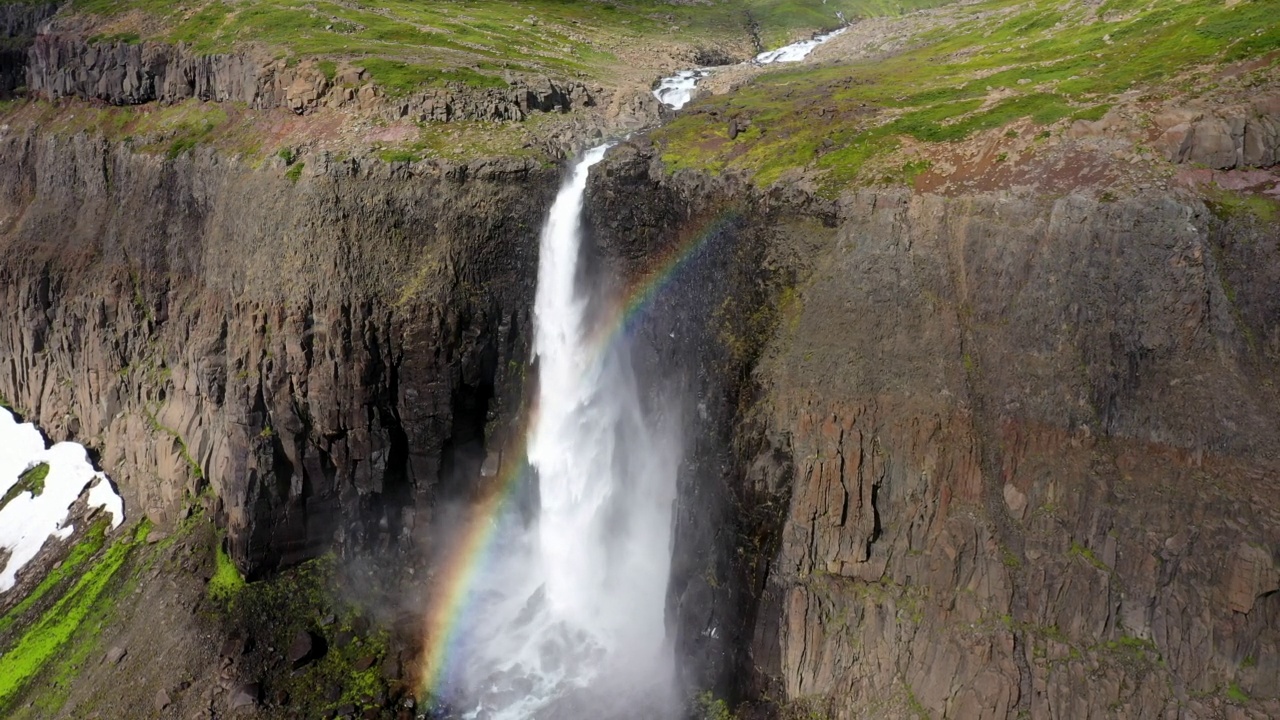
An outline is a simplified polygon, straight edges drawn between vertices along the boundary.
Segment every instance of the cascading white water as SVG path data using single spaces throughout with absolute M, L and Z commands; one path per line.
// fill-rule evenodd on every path
M 815 48 L 848 30 L 843 27 L 829 33 L 815 36 L 811 39 L 790 44 L 777 49 L 760 53 L 751 61 L 757 64 L 764 64 L 798 62 L 806 58 Z
M 683 108 L 692 98 L 699 82 L 710 75 L 716 68 L 696 68 L 689 70 L 682 70 L 673 75 L 661 79 L 652 93 L 658 100 L 670 108 L 676 110 Z M 816 47 L 847 31 L 847 26 L 834 31 L 816 36 L 772 50 L 760 53 L 748 62 L 757 65 L 798 62 L 803 61 Z M 843 14 L 837 13 L 838 17 L 843 21 Z
M 497 520 L 494 556 L 477 579 L 468 616 L 461 624 L 461 677 L 451 675 L 444 695 L 470 718 L 498 720 L 673 717 L 668 701 L 674 664 L 664 630 L 665 595 L 670 571 L 675 477 L 680 457 L 679 422 L 653 398 L 644 398 L 629 362 L 625 337 L 592 325 L 617 320 L 597 318 L 590 295 L 580 288 L 581 216 L 589 169 L 603 158 L 607 144 L 586 151 L 558 194 L 541 235 L 535 314 L 535 351 L 539 380 L 537 425 L 530 430 L 527 456 L 537 476 L 537 517 L 529 522 L 513 507 Z M 653 95 L 674 110 L 683 107 L 711 68 L 697 68 L 661 80 Z M 837 32 L 763 54 L 752 61 L 761 64 L 798 61 Z
M 671 555 L 672 508 L 679 451 L 676 422 L 659 407 L 644 407 L 622 336 L 592 326 L 591 298 L 579 288 L 580 219 L 589 168 L 603 158 L 607 145 L 586 151 L 557 197 L 542 233 L 535 310 L 535 350 L 539 380 L 537 423 L 530 431 L 527 457 L 538 478 L 537 520 L 526 526 L 514 511 L 500 520 L 500 556 L 479 581 L 477 611 L 467 632 L 467 667 L 463 693 L 470 717 L 516 720 L 537 717 L 609 717 L 611 710 L 598 706 L 603 698 L 642 697 L 652 703 L 668 685 L 673 665 L 665 638 L 664 610 Z M 594 342 L 600 334 L 613 339 Z
M 654 96 L 662 103 L 673 109 L 679 110 L 692 99 L 693 93 L 699 81 L 708 76 L 711 72 L 711 68 L 698 68 L 689 70 L 682 70 L 673 75 L 661 79 L 658 86 L 653 92 Z

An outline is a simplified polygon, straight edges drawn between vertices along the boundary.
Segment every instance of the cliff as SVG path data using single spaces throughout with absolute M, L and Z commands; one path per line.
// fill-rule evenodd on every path
M 588 205 L 594 265 L 620 287 L 652 272 L 654 257 L 688 257 L 635 332 L 637 371 L 689 397 L 688 459 L 682 470 L 669 612 L 687 684 L 744 701 L 744 715 L 817 711 L 832 716 L 1075 717 L 1109 710 L 1130 717 L 1224 712 L 1276 713 L 1280 573 L 1275 485 L 1280 307 L 1270 290 L 1280 273 L 1275 227 L 1249 214 L 1218 216 L 1191 192 L 1167 191 L 1115 200 L 992 192 L 953 196 L 871 189 L 829 201 L 792 189 L 761 192 L 734 178 L 667 172 L 646 143 L 619 146 L 593 176 Z M 556 173 L 522 161 L 395 164 L 309 155 L 295 184 L 280 160 L 258 169 L 204 150 L 169 159 L 82 135 L 66 138 L 26 129 L 2 141 L 5 307 L 0 392 L 56 437 L 77 437 L 97 449 L 130 505 L 169 526 L 195 502 L 206 502 L 227 532 L 232 557 L 255 576 L 328 550 L 420 554 L 442 502 L 459 495 L 516 418 L 524 377 L 537 233 Z
M 83 135 L 61 138 L 32 131 L 8 133 L 0 143 L 5 266 L 0 271 L 7 315 L 0 332 L 0 393 L 54 436 L 76 436 L 101 453 L 101 465 L 117 479 L 129 505 L 169 526 L 208 489 L 228 532 L 233 557 L 250 573 L 319 554 L 341 539 L 354 546 L 386 546 L 412 536 L 457 464 L 483 461 L 483 434 L 495 417 L 507 418 L 522 385 L 540 220 L 556 174 L 525 161 L 503 160 L 461 165 L 389 165 L 372 158 L 304 157 L 306 171 L 294 183 L 281 162 L 260 171 L 205 150 L 169 160 Z
M 459 81 L 405 98 L 394 97 L 372 82 L 366 69 L 356 66 L 326 72 L 316 60 L 295 63 L 252 52 L 208 54 L 165 43 L 95 42 L 78 33 L 65 34 L 45 33 L 33 39 L 30 51 L 28 91 L 51 100 L 69 97 L 126 106 L 152 102 L 171 103 L 193 98 L 219 102 L 238 102 L 257 109 L 286 108 L 301 115 L 319 108 L 347 108 L 384 114 L 391 118 L 410 117 L 419 121 L 521 121 L 533 112 L 565 112 L 595 105 L 602 89 L 591 90 L 582 82 L 519 78 L 508 82 L 493 80 L 502 87 L 476 88 Z
M 685 428 L 667 616 L 691 713 L 728 705 L 742 718 L 1280 717 L 1280 396 L 1280 241 L 1274 204 L 1280 108 L 1271 89 L 1275 62 L 1225 75 L 1199 99 L 1130 89 L 1136 78 L 1051 66 L 1070 33 L 1035 44 L 996 30 L 1074 28 L 1049 6 L 1049 22 L 993 9 L 966 31 L 1022 57 L 997 79 L 977 50 L 948 55 L 973 76 L 929 74 L 933 49 L 903 41 L 876 71 L 833 64 L 770 74 L 692 106 L 663 128 L 622 142 L 591 175 L 585 217 L 592 277 L 616 291 L 653 286 L 652 301 L 630 326 L 634 367 L 647 388 L 684 400 Z M 270 718 L 308 710 L 390 717 L 409 711 L 421 604 L 456 505 L 466 505 L 529 416 L 531 317 L 540 230 L 561 172 L 518 148 L 499 158 L 424 159 L 377 144 L 429 121 L 513 121 L 569 113 L 573 122 L 548 133 L 562 146 L 658 117 L 653 99 L 595 83 L 524 75 L 500 88 L 449 82 L 395 94 L 354 61 L 288 60 L 254 49 L 222 53 L 166 42 L 35 31 L 51 8 L 0 14 L 23 53 L 0 59 L 0 90 L 24 73 L 36 101 L 20 104 L 0 130 L 0 396 L 55 438 L 84 441 L 118 484 L 129 508 L 160 526 L 129 545 L 157 548 L 133 569 L 147 605 L 100 624 L 164 661 L 76 660 L 78 697 L 100 696 L 129 669 L 117 706 L 136 710 L 155 696 L 156 715 L 258 710 Z M 390 564 L 399 604 L 375 597 L 393 642 L 315 599 L 311 559 L 341 558 L 340 595 L 364 601 L 380 592 L 367 565 Z M 377 678 L 354 688 L 334 681 L 289 698 L 324 642 Z M 181 113 L 200 100 L 260 110 L 240 147 Z M 1198 6 L 1160 23 L 1216 33 L 1212 52 L 1237 52 L 1216 16 L 1201 24 Z M 1110 63 L 1128 56 L 1090 7 L 1073 6 Z M 220 605 L 213 590 L 241 570 L 256 581 L 242 606 Z M 431 143 L 464 145 L 470 137 L 432 129 Z M 75 115 L 118 120 L 84 132 Z M 136 118 L 102 106 L 149 105 Z M 2 619 L 0 648 L 20 633 Z M 910 32 L 937 29 L 914 15 Z
M 1269 716 L 1279 711 L 1278 544 L 1275 365 L 1280 356 L 1280 308 L 1268 290 L 1280 269 L 1275 225 L 1247 216 L 1221 219 L 1192 194 L 1158 192 L 1105 203 L 1074 194 L 1054 200 L 999 191 L 951 198 L 891 190 L 848 193 L 837 202 L 795 205 L 723 180 L 667 174 L 644 145 L 617 151 L 596 179 L 593 220 L 603 263 L 624 277 L 643 266 L 643 259 L 710 227 L 706 215 L 731 207 L 736 219 L 710 234 L 719 259 L 688 273 L 640 337 L 650 339 L 640 353 L 680 358 L 699 417 L 681 487 L 676 569 L 669 604 L 686 670 L 695 684 L 759 702 L 760 712 L 817 712 L 829 717 L 1083 717 L 1106 713 L 1127 717 Z M 637 195 L 658 204 L 634 208 Z

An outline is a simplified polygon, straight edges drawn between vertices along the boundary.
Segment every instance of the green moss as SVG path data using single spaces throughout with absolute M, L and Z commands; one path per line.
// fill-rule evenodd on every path
M 918 698 L 910 685 L 904 681 L 903 685 L 906 702 L 909 711 L 913 717 L 923 720 L 927 720 L 931 716 L 928 710 Z
M 296 184 L 300 177 L 305 166 L 305 163 L 297 162 L 290 165 L 286 171 L 285 175 L 291 182 Z
M 149 523 L 141 523 L 132 538 L 116 540 L 97 562 L 86 568 L 69 590 L 60 598 L 9 648 L 0 657 L 0 708 L 4 708 L 23 687 L 39 673 L 60 652 L 89 616 L 98 601 L 103 598 L 109 584 L 116 575 L 135 546 L 143 539 L 150 528 Z
M 105 543 L 106 531 L 109 523 L 105 518 L 94 523 L 71 550 L 59 566 L 51 570 L 34 589 L 15 606 L 0 616 L 0 635 L 4 634 L 20 618 L 52 591 L 78 575 L 83 565 L 100 551 Z
M 1074 541 L 1073 541 L 1068 551 L 1068 557 L 1077 557 L 1083 559 L 1096 568 L 1104 571 L 1109 572 L 1113 569 L 1098 559 L 1092 550 Z
M 244 588 L 246 583 L 244 578 L 222 545 L 220 543 L 216 550 L 215 561 L 215 570 L 207 585 L 206 592 L 209 598 L 223 604 L 229 604 Z
M 43 492 L 50 467 L 47 463 L 42 462 L 23 472 L 16 483 L 11 486 L 0 501 L 0 509 L 4 508 L 11 501 L 24 492 L 29 492 L 33 497 L 39 497 Z
M 203 470 L 191 453 L 185 440 L 177 431 L 162 424 L 151 409 L 146 409 L 145 415 L 153 431 L 165 434 L 172 438 L 181 456 L 187 464 L 194 478 L 200 480 L 204 478 Z
M 391 163 L 395 163 L 399 162 L 410 163 L 419 161 L 422 158 L 416 153 L 411 150 L 405 149 L 384 149 L 378 153 L 378 157 L 384 162 Z
M 1244 704 L 1249 702 L 1250 698 L 1241 688 L 1238 684 L 1233 682 L 1226 691 L 1227 698 L 1233 702 L 1239 704 Z
M 1015 569 L 1021 567 L 1021 561 L 1016 554 L 1015 554 L 1007 548 L 1002 551 L 1002 562 L 1007 567 Z
M 1274 223 L 1280 219 L 1280 202 L 1265 196 L 1235 191 L 1215 187 L 1206 191 L 1206 202 L 1215 215 L 1223 220 L 1251 218 L 1261 223 Z
M 377 58 L 370 58 L 364 62 L 364 67 L 375 81 L 393 95 L 403 95 L 425 86 L 438 86 L 450 83 L 458 83 L 481 88 L 502 88 L 508 85 L 502 78 L 477 72 L 468 68 L 441 69 L 429 65 Z
M 124 32 L 114 34 L 93 36 L 89 38 L 89 43 L 114 44 L 138 44 L 142 41 L 140 35 L 136 32 Z
M 695 706 L 693 715 L 696 720 L 734 720 L 735 716 L 724 699 L 718 698 L 709 692 L 702 692 L 695 699 Z
M 289 668 L 277 673 L 269 673 L 262 678 L 264 694 L 289 693 L 292 708 L 302 717 L 329 717 L 339 705 L 351 703 L 359 710 L 379 705 L 375 699 L 386 694 L 387 686 L 379 664 L 389 653 L 389 637 L 386 632 L 372 627 L 360 607 L 336 599 L 332 591 L 337 572 L 335 560 L 330 556 L 301 564 L 269 579 L 241 585 L 228 602 L 217 603 L 218 613 L 229 629 L 255 636 L 262 646 L 287 647 L 299 632 L 305 631 L 325 637 L 327 649 L 323 656 L 296 671 Z M 340 691 L 335 699 L 315 689 L 337 687 Z M 355 668 L 370 657 L 374 663 L 361 671 Z M 339 645 L 337 637 L 341 632 L 349 640 Z M 219 568 L 227 561 L 218 559 Z

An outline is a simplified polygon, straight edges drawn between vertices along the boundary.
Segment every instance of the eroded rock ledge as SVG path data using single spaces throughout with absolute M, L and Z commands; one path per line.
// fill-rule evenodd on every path
M 323 107 L 347 107 L 425 121 L 475 120 L 480 121 L 524 120 L 531 112 L 564 112 L 596 105 L 602 89 L 574 81 L 514 78 L 506 88 L 471 88 L 457 82 L 401 99 L 388 97 L 360 68 L 349 68 L 329 78 L 315 60 L 292 65 L 284 60 L 261 57 L 251 53 L 201 55 L 185 47 L 156 43 L 90 42 L 75 34 L 48 33 L 37 36 L 30 50 L 29 91 L 50 99 L 69 97 L 125 105 L 153 102 L 175 102 L 192 98 L 221 102 L 239 102 L 258 109 L 285 108 L 301 114 Z

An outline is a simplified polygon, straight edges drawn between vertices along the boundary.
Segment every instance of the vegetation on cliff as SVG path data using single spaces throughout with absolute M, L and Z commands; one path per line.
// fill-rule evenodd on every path
M 106 535 L 110 520 L 102 519 L 91 526 L 60 565 L 48 571 L 43 580 L 18 603 L 0 616 L 0 676 L 0 708 L 13 711 L 14 698 L 38 677 L 44 688 L 37 699 L 37 714 L 55 712 L 60 706 L 68 686 L 75 678 L 76 672 L 98 646 L 96 639 L 101 628 L 111 620 L 115 603 L 125 595 L 120 579 L 121 571 L 132 552 L 150 530 L 150 523 L 138 524 L 132 537 L 119 537 L 108 543 Z
M 504 71 L 610 79 L 627 73 L 645 45 L 659 41 L 688 48 L 729 44 L 744 47 L 753 34 L 765 45 L 781 44 L 804 32 L 839 25 L 838 12 L 850 19 L 943 4 L 946 0 L 758 0 L 679 4 L 652 0 L 613 0 L 602 2 L 478 0 L 424 3 L 396 0 L 363 3 L 290 0 L 191 0 L 175 3 L 152 0 L 74 0 L 73 11 L 97 17 L 96 40 L 133 43 L 149 40 L 188 44 L 201 54 L 224 53 L 256 44 L 288 58 L 317 57 L 342 59 L 360 62 L 381 85 L 401 93 L 426 85 L 458 82 L 478 87 L 503 86 Z
M 852 182 L 867 183 L 893 169 L 869 164 L 907 143 L 949 143 L 1025 119 L 1040 129 L 1075 120 L 1098 120 L 1119 99 L 1159 100 L 1175 94 L 1195 94 L 1215 88 L 1222 65 L 1263 57 L 1280 47 L 1280 26 L 1274 22 L 1275 5 L 1260 0 L 1232 3 L 1204 0 L 1176 3 L 1111 0 L 1105 3 L 987 0 L 938 13 L 929 26 L 901 41 L 908 49 L 883 56 L 884 37 L 872 37 L 851 62 L 768 72 L 736 92 L 704 100 L 654 134 L 664 145 L 663 159 L 671 169 L 745 170 L 760 184 L 770 184 L 789 170 L 809 167 L 832 194 Z M 891 180 L 908 179 L 921 168 L 901 164 Z M 1274 66 L 1274 55 L 1258 71 Z M 928 153 L 921 153 L 919 162 L 928 163 Z

